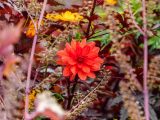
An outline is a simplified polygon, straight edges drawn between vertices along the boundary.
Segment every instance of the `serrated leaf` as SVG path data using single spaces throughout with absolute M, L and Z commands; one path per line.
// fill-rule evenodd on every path
M 133 13 L 134 15 L 141 11 L 141 7 L 142 9 L 141 5 L 140 0 L 130 0 L 131 5 L 132 7 Z
M 123 107 L 122 107 L 120 111 L 120 120 L 126 120 L 128 118 L 128 114 L 126 109 Z
M 148 41 L 148 45 L 150 45 L 152 49 L 160 49 L 160 36 L 155 36 L 151 37 Z
M 158 120 L 156 113 L 152 107 L 150 105 L 149 107 L 150 115 L 150 119 L 153 120 Z
M 122 103 L 122 97 L 120 96 L 118 96 L 114 98 L 109 100 L 108 108 L 109 107 L 110 108 L 120 103 L 121 101 Z
M 62 95 L 57 93 L 53 93 L 53 96 L 58 100 L 64 100 L 63 96 Z
M 94 34 L 89 40 L 90 41 L 100 41 L 101 42 L 101 46 L 105 46 L 109 44 L 111 42 L 110 37 L 110 35 L 106 32 L 108 31 L 103 30 L 105 31 L 99 31 Z

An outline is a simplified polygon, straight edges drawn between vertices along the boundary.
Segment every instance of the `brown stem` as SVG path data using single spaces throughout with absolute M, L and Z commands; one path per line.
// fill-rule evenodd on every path
M 67 92 L 68 100 L 67 109 L 69 109 L 69 106 L 70 102 L 69 104 L 70 96 L 71 96 L 70 93 L 70 80 L 69 79 L 65 80 L 67 81 Z
M 67 109 L 70 109 L 71 105 L 71 102 L 74 96 L 75 89 L 77 85 L 78 81 L 78 76 L 76 76 L 74 80 L 74 83 L 72 88 L 70 92 L 70 80 L 68 80 L 68 89 L 67 87 L 68 91 L 68 100 Z
M 143 88 L 144 98 L 144 102 L 145 114 L 146 120 L 149 120 L 150 119 L 149 106 L 149 98 L 148 89 L 147 82 L 148 66 L 148 43 L 147 39 L 148 41 L 147 30 L 147 25 L 146 10 L 146 2 L 147 1 L 143 0 L 142 1 L 143 10 L 142 8 L 143 12 L 142 10 L 143 14 L 142 12 L 143 16 L 143 26 L 144 36 L 143 34 L 144 40 L 144 59 L 143 74 Z
M 90 18 L 91 18 L 94 13 L 95 8 L 96 4 L 96 0 L 93 0 L 93 5 L 90 15 L 88 26 L 86 34 L 86 38 L 88 39 L 89 37 L 90 29 L 92 21 Z

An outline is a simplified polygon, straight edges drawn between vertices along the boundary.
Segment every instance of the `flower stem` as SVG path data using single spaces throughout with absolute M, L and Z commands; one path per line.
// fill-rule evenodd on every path
M 90 30 L 92 21 L 93 20 L 89 19 L 88 28 L 87 27 L 86 38 L 88 39 L 89 38 Z M 94 13 L 95 8 L 96 4 L 96 0 L 93 0 L 93 5 L 90 15 L 90 19 Z
M 29 60 L 29 64 L 27 76 L 26 87 L 25 94 L 26 92 L 25 99 L 25 120 L 27 120 L 28 116 L 28 112 L 29 100 L 28 96 L 29 96 L 30 89 L 29 85 L 30 87 L 30 80 L 32 68 L 33 60 L 35 49 L 36 44 L 37 40 L 37 35 L 35 35 L 34 38 L 31 52 L 30 59 Z
M 78 76 L 76 74 L 76 77 L 75 77 L 73 86 L 71 90 L 71 91 L 70 93 L 70 88 L 69 86 L 68 89 L 68 94 L 69 92 L 68 97 L 68 102 L 67 109 L 70 109 L 72 98 L 73 100 L 75 90 L 78 82 Z M 68 83 L 70 87 L 70 85 L 70 81 L 68 79 Z
M 147 26 L 146 11 L 146 4 L 145 0 L 142 0 L 143 12 L 142 10 L 143 14 L 142 13 L 143 17 L 143 26 L 144 36 L 143 34 L 144 38 L 144 59 L 143 74 L 143 86 L 144 90 L 143 88 L 144 98 L 144 102 L 145 114 L 146 120 L 149 120 L 150 119 L 149 108 L 149 98 L 148 91 L 147 82 L 148 66 L 148 49 L 147 34 Z
M 35 53 L 35 49 L 37 41 L 38 36 L 37 33 L 39 31 L 36 31 L 36 35 L 34 37 L 32 46 L 31 53 L 29 61 L 29 65 L 27 75 L 26 87 L 25 92 L 26 93 L 25 100 L 25 116 L 24 120 L 28 120 L 28 116 L 29 116 L 28 112 L 29 100 L 28 95 L 29 97 L 30 85 L 30 81 L 32 68 L 34 53 Z M 43 7 L 41 11 L 40 18 L 38 24 L 38 29 L 40 26 L 40 24 L 43 18 L 44 13 L 47 2 L 47 0 L 44 0 Z M 35 27 L 36 29 L 36 26 Z
M 143 74 L 144 72 L 143 79 L 144 79 L 143 82 L 143 88 L 144 86 L 143 90 L 144 96 L 144 100 L 145 114 L 146 120 L 149 120 L 149 99 L 148 90 L 147 81 L 148 67 L 148 49 L 147 40 L 147 36 L 144 36 L 144 63 Z

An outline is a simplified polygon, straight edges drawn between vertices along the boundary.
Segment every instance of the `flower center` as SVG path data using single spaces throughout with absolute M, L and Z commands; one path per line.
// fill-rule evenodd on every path
M 84 61 L 84 57 L 78 57 L 77 60 L 78 63 L 82 63 Z

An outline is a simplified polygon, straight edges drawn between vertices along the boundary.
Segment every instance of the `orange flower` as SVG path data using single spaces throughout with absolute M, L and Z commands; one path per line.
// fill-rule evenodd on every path
M 34 37 L 36 33 L 36 31 L 33 21 L 32 23 L 32 19 L 29 24 L 28 28 L 26 32 L 26 36 L 30 38 Z M 39 21 L 35 20 L 36 24 L 36 26 L 38 26 L 38 22 Z M 42 20 L 41 23 L 42 27 L 44 24 L 44 22 Z
M 85 39 L 81 41 L 83 42 L 78 42 L 74 40 L 72 40 L 71 45 L 68 43 L 66 43 L 66 46 L 64 50 L 59 50 L 57 54 L 59 58 L 57 62 L 60 65 L 66 66 L 65 67 L 63 71 L 63 75 L 66 76 L 70 76 L 70 80 L 73 80 L 76 75 L 78 74 L 79 78 L 82 80 L 86 80 L 87 76 L 91 78 L 95 78 L 94 70 L 95 71 L 96 71 L 100 70 L 100 66 L 103 61 L 100 57 L 98 57 L 99 48 L 95 46 L 95 43 L 93 42 L 86 43 L 86 41 Z
M 36 32 L 35 27 L 34 29 L 34 25 L 32 21 L 30 21 L 28 28 L 28 30 L 26 32 L 26 36 L 30 38 L 34 37 L 34 36 Z

